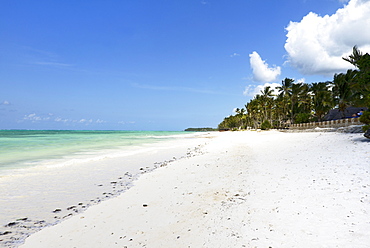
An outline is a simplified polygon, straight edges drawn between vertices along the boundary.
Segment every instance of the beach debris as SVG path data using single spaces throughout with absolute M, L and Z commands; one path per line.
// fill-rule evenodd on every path
M 58 208 L 57 208 L 53 211 L 51 212 L 56 213 L 62 211 L 62 209 Z
M 41 225 L 45 223 L 45 221 L 43 220 L 38 221 L 34 222 L 35 225 Z
M 71 210 L 76 208 L 76 206 L 71 206 L 67 208 L 67 210 Z
M 143 204 L 143 207 L 148 207 L 148 205 L 147 204 Z
M 106 196 L 106 197 L 113 196 L 115 195 L 113 193 L 103 192 L 102 194 Z
M 24 218 L 20 218 L 15 221 L 25 221 L 29 218 L 25 217 Z
M 69 217 L 73 215 L 72 213 L 69 214 L 62 217 L 65 218 Z
M 16 225 L 20 223 L 18 222 L 11 222 L 6 225 L 4 226 L 7 227 L 11 227 Z

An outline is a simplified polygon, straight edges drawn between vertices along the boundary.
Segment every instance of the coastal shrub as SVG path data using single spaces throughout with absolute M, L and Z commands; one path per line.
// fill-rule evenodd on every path
M 370 129 L 370 110 L 364 112 L 363 113 L 360 118 L 359 121 L 365 124 L 366 124 L 363 128 L 364 133 L 365 132 L 369 129 Z
M 307 113 L 301 113 L 297 114 L 297 115 L 295 119 L 295 123 L 298 124 L 302 123 L 306 123 L 310 122 L 311 114 Z
M 261 129 L 264 130 L 272 129 L 270 128 L 272 127 L 270 122 L 267 120 L 265 120 L 261 125 Z
M 280 122 L 276 120 L 273 120 L 272 123 L 272 128 L 278 129 L 279 127 L 280 129 Z

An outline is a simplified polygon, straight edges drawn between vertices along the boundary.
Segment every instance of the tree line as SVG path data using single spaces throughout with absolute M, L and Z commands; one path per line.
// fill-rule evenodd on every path
M 218 126 L 219 129 L 244 129 L 251 128 L 256 129 L 283 128 L 293 124 L 322 121 L 324 116 L 332 109 L 336 108 L 344 114 L 347 107 L 368 107 L 369 109 L 362 114 L 360 121 L 367 124 L 365 130 L 369 128 L 370 123 L 370 56 L 368 53 L 364 54 L 354 45 L 352 54 L 347 57 L 343 57 L 344 60 L 354 65 L 356 69 L 351 69 L 344 73 L 335 74 L 332 81 L 309 83 L 295 82 L 295 80 L 290 78 L 286 78 L 282 81 L 282 85 L 277 88 L 278 94 L 274 94 L 274 90 L 269 86 L 266 87 L 243 107 L 235 109 L 236 114 L 225 118 Z

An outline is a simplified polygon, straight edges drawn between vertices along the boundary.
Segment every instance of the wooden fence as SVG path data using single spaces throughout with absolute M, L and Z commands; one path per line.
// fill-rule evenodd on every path
M 359 121 L 359 118 L 348 118 L 344 119 L 334 120 L 330 121 L 316 122 L 307 123 L 295 124 L 290 125 L 289 129 L 312 129 L 317 127 L 322 128 L 334 128 L 345 127 L 353 125 L 359 125 L 363 124 Z

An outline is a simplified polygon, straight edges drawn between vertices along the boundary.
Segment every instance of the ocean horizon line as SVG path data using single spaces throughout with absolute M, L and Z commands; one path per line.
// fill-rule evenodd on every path
M 130 130 L 112 129 L 22 129 L 16 128 L 14 129 L 0 129 L 0 131 L 118 131 L 116 132 L 120 131 L 125 132 L 123 131 L 132 132 L 184 132 L 185 129 L 181 130 Z

